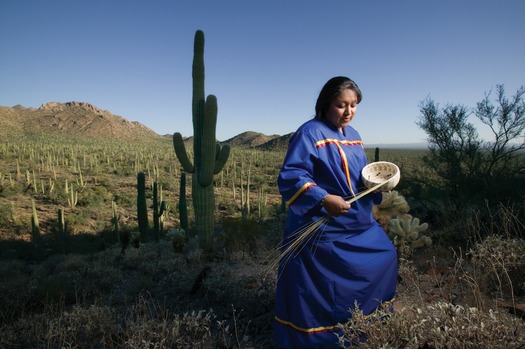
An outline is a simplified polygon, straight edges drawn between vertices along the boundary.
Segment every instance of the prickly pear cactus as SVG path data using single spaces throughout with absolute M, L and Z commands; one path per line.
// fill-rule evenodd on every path
M 194 137 L 193 144 L 193 164 L 188 156 L 181 134 L 176 132 L 173 137 L 174 150 L 185 171 L 192 174 L 192 194 L 195 217 L 195 228 L 200 241 L 201 248 L 207 251 L 212 251 L 213 240 L 215 203 L 213 180 L 213 176 L 221 171 L 229 157 L 230 149 L 229 145 L 221 146 L 216 139 L 217 105 L 217 98 L 211 94 L 205 99 L 204 78 L 204 33 L 199 30 L 195 34 L 193 68 L 192 74 L 193 80 L 193 91 L 192 106 Z

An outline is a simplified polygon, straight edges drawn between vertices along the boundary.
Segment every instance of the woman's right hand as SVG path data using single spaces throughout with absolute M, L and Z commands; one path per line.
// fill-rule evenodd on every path
M 350 208 L 350 204 L 345 201 L 341 196 L 329 194 L 324 197 L 323 206 L 326 210 L 331 216 L 339 216 L 348 213 Z

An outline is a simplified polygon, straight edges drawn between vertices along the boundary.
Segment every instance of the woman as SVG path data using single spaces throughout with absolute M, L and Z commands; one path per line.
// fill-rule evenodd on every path
M 357 131 L 349 125 L 356 113 L 356 108 L 362 97 L 359 87 L 348 77 L 334 77 L 325 84 L 318 97 L 315 109 L 316 116 L 299 127 L 290 140 L 288 150 L 278 178 L 279 189 L 288 206 L 288 214 L 283 242 L 283 250 L 299 238 L 297 231 L 329 214 L 330 219 L 289 253 L 281 257 L 276 294 L 274 341 L 281 348 L 338 348 L 337 325 L 348 321 L 355 304 L 366 314 L 374 312 L 381 304 L 392 302 L 395 295 L 397 275 L 397 253 L 392 243 L 372 215 L 372 205 L 381 201 L 381 193 L 368 195 L 350 204 L 344 201 L 358 194 L 364 187 L 361 178 L 361 171 L 367 163 L 362 141 Z

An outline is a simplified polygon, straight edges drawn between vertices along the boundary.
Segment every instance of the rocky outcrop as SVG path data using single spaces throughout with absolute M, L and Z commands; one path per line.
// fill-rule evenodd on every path
M 84 109 L 84 110 L 93 112 L 99 115 L 112 114 L 108 111 L 99 109 L 99 108 L 89 103 L 83 102 L 72 101 L 64 103 L 56 102 L 49 102 L 41 105 L 39 110 L 44 111 L 61 111 L 67 108 L 74 108 L 76 107 Z

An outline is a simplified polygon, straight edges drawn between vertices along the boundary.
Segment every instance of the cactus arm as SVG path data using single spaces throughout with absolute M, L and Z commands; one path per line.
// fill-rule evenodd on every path
M 176 155 L 185 171 L 189 173 L 193 173 L 194 171 L 194 167 L 188 157 L 186 149 L 183 141 L 182 136 L 180 133 L 177 132 L 173 134 L 173 144 Z
M 168 208 L 166 207 L 168 207 L 165 201 L 161 201 L 160 204 L 159 213 L 159 217 L 161 217 L 166 213 Z
M 408 232 L 416 232 L 418 231 L 419 223 L 419 219 L 416 217 L 412 217 L 408 220 L 407 225 L 408 226 L 407 228 Z
M 215 152 L 215 161 L 218 158 L 221 150 L 221 146 L 219 141 L 216 141 Z
M 229 157 L 231 148 L 228 144 L 223 145 L 222 148 L 218 143 L 217 145 L 217 154 L 215 163 L 214 174 L 216 174 L 220 172 L 223 168 L 227 161 Z
M 393 219 L 390 221 L 391 227 L 391 229 L 395 234 L 404 238 L 406 234 L 405 235 L 404 229 L 403 229 L 399 220 L 400 219 Z

